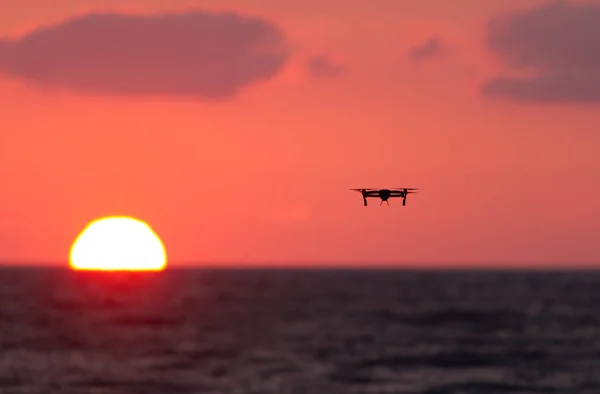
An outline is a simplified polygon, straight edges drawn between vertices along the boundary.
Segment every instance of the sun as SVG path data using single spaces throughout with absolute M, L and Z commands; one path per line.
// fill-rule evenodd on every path
M 123 216 L 114 216 L 94 220 L 85 227 L 75 240 L 71 248 L 69 260 L 71 268 L 79 270 L 128 271 L 160 271 L 165 269 L 167 261 L 166 252 L 161 240 L 148 224 L 135 218 Z

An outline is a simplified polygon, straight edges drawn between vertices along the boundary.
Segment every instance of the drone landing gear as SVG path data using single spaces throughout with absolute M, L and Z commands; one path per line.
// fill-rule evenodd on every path
M 380 203 L 380 207 L 382 205 L 384 201 L 382 200 Z M 389 207 L 389 201 L 386 200 L 385 202 L 386 202 Z

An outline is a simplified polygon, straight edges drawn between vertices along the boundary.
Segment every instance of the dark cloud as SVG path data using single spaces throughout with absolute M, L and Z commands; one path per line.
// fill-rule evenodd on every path
M 329 56 L 320 54 L 310 57 L 307 61 L 305 66 L 309 74 L 315 77 L 321 78 L 334 77 L 343 74 L 346 70 L 345 66 L 337 63 L 332 60 Z
M 508 65 L 517 69 L 534 71 L 537 76 L 524 78 L 496 77 L 487 82 L 483 87 L 483 93 L 489 96 L 503 96 L 523 100 L 547 102 L 600 102 L 600 78 L 597 73 L 600 68 L 600 5 L 588 3 L 569 3 L 560 1 L 551 3 L 528 11 L 505 14 L 492 19 L 487 26 L 486 45 L 493 51 Z
M 440 39 L 436 37 L 432 37 L 426 42 L 421 45 L 415 47 L 409 52 L 409 56 L 411 60 L 415 62 L 423 60 L 434 56 L 440 52 L 441 48 L 441 44 Z
M 264 20 L 244 17 L 231 13 L 190 12 L 179 14 L 166 14 L 150 16 L 136 16 L 112 14 L 93 14 L 70 20 L 56 26 L 41 28 L 18 40 L 0 40 L 0 72 L 41 86 L 93 93 L 148 95 L 158 94 L 194 96 L 209 98 L 228 98 L 251 84 L 271 78 L 284 66 L 288 58 L 288 43 L 282 32 L 275 26 Z

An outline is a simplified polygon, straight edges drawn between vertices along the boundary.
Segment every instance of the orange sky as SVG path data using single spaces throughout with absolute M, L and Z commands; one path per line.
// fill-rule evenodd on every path
M 247 264 L 432 264 L 583 265 L 600 261 L 600 79 L 600 2 L 497 1 L 302 0 L 173 1 L 151 0 L 0 0 L 0 217 L 0 262 L 64 262 L 76 234 L 93 218 L 114 214 L 132 215 L 148 222 L 163 239 L 172 265 L 243 263 Z M 361 197 L 348 187 L 421 187 L 404 208 L 398 199 L 381 208 L 377 199 L 363 208 Z M 217 11 L 234 11 L 231 18 L 218 17 Z

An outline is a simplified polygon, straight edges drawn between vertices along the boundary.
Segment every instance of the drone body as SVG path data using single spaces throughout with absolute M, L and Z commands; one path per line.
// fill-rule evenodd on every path
M 361 189 L 350 189 L 361 193 L 363 198 L 364 206 L 367 206 L 367 198 L 372 197 L 380 198 L 381 200 L 380 205 L 382 205 L 384 201 L 389 205 L 389 198 L 398 197 L 403 199 L 402 204 L 403 206 L 406 205 L 406 201 L 407 195 L 411 193 L 415 193 L 419 189 L 411 188 L 383 189 L 370 189 L 365 188 Z

